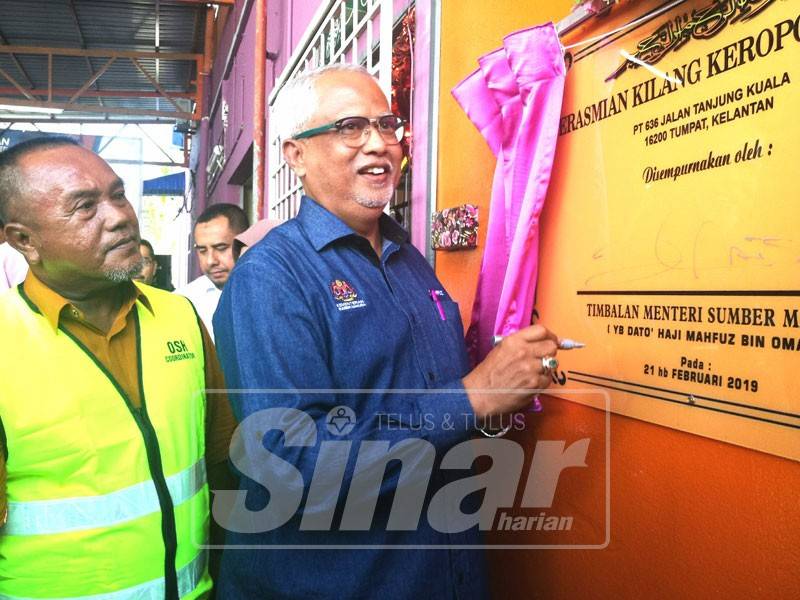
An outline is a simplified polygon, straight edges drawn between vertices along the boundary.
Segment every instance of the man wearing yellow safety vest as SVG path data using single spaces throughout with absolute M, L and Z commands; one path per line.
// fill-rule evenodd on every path
M 225 388 L 212 343 L 187 299 L 130 280 L 142 266 L 137 219 L 124 191 L 122 181 L 101 158 L 67 138 L 33 139 L 0 154 L 0 214 L 9 243 L 24 255 L 31 269 L 24 283 L 0 295 L 0 479 L 7 477 L 6 491 L 0 493 L 0 511 L 8 512 L 0 533 L 0 599 L 104 597 L 119 600 L 130 598 L 203 598 L 212 589 L 203 545 L 209 541 L 209 479 L 226 473 L 227 448 L 235 424 L 225 396 L 206 399 L 205 388 Z

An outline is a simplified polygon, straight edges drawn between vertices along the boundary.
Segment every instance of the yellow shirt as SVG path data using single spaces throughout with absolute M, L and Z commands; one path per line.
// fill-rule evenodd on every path
M 126 284 L 124 291 L 126 296 L 117 315 L 108 332 L 103 332 L 86 321 L 82 313 L 66 299 L 48 287 L 29 271 L 23 284 L 24 293 L 38 308 L 54 329 L 61 325 L 84 344 L 87 348 L 118 382 L 135 407 L 141 407 L 135 327 L 132 310 L 137 301 L 153 314 L 153 309 L 144 292 L 131 283 Z M 206 452 L 210 488 L 218 487 L 212 480 L 214 473 L 224 473 L 226 469 L 214 469 L 214 465 L 220 465 L 228 459 L 229 445 L 236 424 L 226 393 L 216 393 L 207 395 Z M 205 361 L 205 381 L 207 389 L 225 390 L 224 379 L 211 338 L 203 325 L 199 323 L 203 337 Z M 6 515 L 6 480 L 5 449 L 0 446 L 0 514 Z

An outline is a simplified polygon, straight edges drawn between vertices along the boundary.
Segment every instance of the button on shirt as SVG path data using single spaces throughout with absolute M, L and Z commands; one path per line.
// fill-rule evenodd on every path
M 219 586 L 223 598 L 274 597 L 369 598 L 480 598 L 485 596 L 486 583 L 482 552 L 457 547 L 482 542 L 475 528 L 459 533 L 442 533 L 430 525 L 425 509 L 413 530 L 386 531 L 399 469 L 388 465 L 375 512 L 365 531 L 342 531 L 340 519 L 359 446 L 366 440 L 397 442 L 420 437 L 435 449 L 436 460 L 427 499 L 447 480 L 436 467 L 448 449 L 471 436 L 474 415 L 460 379 L 469 371 L 459 311 L 419 252 L 408 241 L 406 232 L 386 215 L 381 215 L 382 253 L 379 259 L 367 240 L 310 198 L 304 196 L 298 216 L 274 230 L 240 259 L 226 284 L 214 321 L 220 358 L 229 388 L 249 391 L 230 396 L 238 420 L 274 407 L 297 409 L 314 420 L 315 445 L 307 447 L 289 446 L 282 436 L 259 429 L 258 444 L 244 445 L 252 464 L 262 464 L 264 449 L 284 460 L 302 475 L 306 501 L 286 524 L 256 533 L 230 533 L 228 545 L 284 546 L 336 545 L 339 549 L 233 550 L 225 552 Z M 335 518 L 313 531 L 299 529 L 304 512 L 332 510 L 309 507 L 308 486 L 318 469 L 322 443 L 333 440 L 352 440 L 352 451 L 341 466 L 343 482 Z M 284 494 L 297 483 L 273 470 L 268 482 L 256 468 L 241 479 L 248 510 L 257 511 L 267 505 L 272 494 Z M 329 421 L 338 405 L 353 410 L 354 428 L 342 436 Z M 421 549 L 381 549 L 386 545 L 415 545 Z M 326 500 L 335 503 L 339 484 Z M 452 547 L 448 549 L 424 549 L 432 545 Z M 348 549 L 353 545 L 374 547 Z

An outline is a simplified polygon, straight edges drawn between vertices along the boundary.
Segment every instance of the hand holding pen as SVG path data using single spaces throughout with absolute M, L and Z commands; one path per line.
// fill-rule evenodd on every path
M 532 325 L 506 337 L 501 344 L 496 345 L 480 364 L 462 380 L 470 402 L 477 417 L 483 418 L 514 413 L 526 408 L 537 391 L 548 387 L 551 383 L 551 369 L 558 365 L 555 356 L 558 351 L 558 337 L 541 325 Z
M 585 347 L 583 343 L 567 338 L 560 338 L 541 325 L 531 325 L 505 338 L 506 342 L 502 344 L 503 336 L 496 335 L 492 338 L 493 350 L 463 380 L 468 399 L 477 417 L 484 419 L 520 411 L 532 404 L 534 412 L 541 411 L 537 390 L 542 390 L 550 385 L 552 371 L 558 367 L 558 361 L 555 356 L 559 350 L 572 350 Z M 509 431 L 506 427 L 497 432 L 489 433 L 481 429 L 488 437 L 498 437 Z

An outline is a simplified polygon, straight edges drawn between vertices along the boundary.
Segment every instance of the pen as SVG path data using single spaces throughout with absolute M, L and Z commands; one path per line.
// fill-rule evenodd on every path
M 567 338 L 560 338 L 558 344 L 558 348 L 561 350 L 568 350 L 584 348 L 587 344 L 580 342 Z M 495 346 L 503 340 L 503 336 L 496 335 L 492 337 L 492 345 Z
M 584 348 L 587 344 L 580 342 L 567 338 L 563 338 L 559 340 L 558 348 L 561 350 L 568 350 Z
M 429 292 L 431 298 L 436 305 L 441 320 L 446 322 L 446 316 L 443 308 L 439 298 L 440 295 L 444 293 L 438 290 L 430 289 Z

